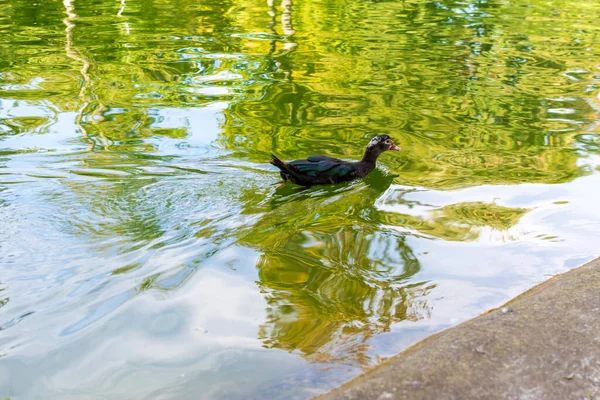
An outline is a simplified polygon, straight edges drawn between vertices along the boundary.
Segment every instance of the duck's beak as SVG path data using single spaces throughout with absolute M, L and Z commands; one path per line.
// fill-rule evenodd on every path
M 392 142 L 392 144 L 390 150 L 399 151 L 401 151 L 401 148 L 396 145 L 396 144 Z

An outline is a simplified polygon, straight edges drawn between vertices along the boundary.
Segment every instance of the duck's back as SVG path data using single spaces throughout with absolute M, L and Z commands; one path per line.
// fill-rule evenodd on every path
M 355 179 L 358 171 L 355 163 L 353 163 L 330 157 L 324 156 L 311 156 L 306 159 L 292 161 L 287 164 L 297 173 L 292 176 L 284 176 L 284 172 L 282 172 L 283 179 L 305 185 L 330 184 L 343 182 Z

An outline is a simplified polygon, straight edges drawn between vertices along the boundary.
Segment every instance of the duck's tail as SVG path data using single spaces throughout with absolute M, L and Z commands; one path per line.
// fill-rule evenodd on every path
M 301 176 L 299 176 L 297 172 L 286 163 L 275 156 L 271 154 L 272 159 L 271 159 L 270 163 L 280 169 L 280 174 L 283 180 L 299 184 L 302 184 L 303 180 Z
M 276 155 L 271 154 L 271 159 L 270 164 L 271 164 L 277 167 L 282 171 L 284 172 L 288 172 L 289 170 L 289 168 L 286 163 L 281 160 L 275 156 Z
M 273 165 L 280 169 L 285 169 L 285 163 L 278 158 L 271 154 L 271 165 Z

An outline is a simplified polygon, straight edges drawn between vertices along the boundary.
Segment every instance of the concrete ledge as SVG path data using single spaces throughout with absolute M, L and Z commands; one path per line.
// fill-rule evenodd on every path
M 318 398 L 323 399 L 505 399 L 600 399 L 600 258 L 583 266 L 553 278 L 537 286 L 501 307 L 460 325 L 431 336 L 370 371 Z

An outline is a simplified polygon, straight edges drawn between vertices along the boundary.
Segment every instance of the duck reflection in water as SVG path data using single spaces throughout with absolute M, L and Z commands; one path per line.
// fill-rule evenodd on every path
M 266 347 L 298 351 L 311 362 L 334 363 L 364 367 L 371 364 L 368 341 L 372 336 L 390 330 L 392 324 L 405 320 L 414 321 L 427 317 L 431 309 L 424 297 L 435 286 L 427 282 L 414 281 L 414 276 L 420 269 L 420 263 L 403 236 L 387 229 L 381 224 L 384 220 L 373 204 L 390 186 L 394 178 L 376 169 L 364 180 L 333 186 L 328 186 L 297 193 L 290 186 L 276 188 L 261 205 L 262 217 L 242 238 L 243 243 L 259 250 L 262 254 L 257 263 L 259 274 L 259 285 L 267 301 L 267 319 L 259 328 L 259 336 Z

